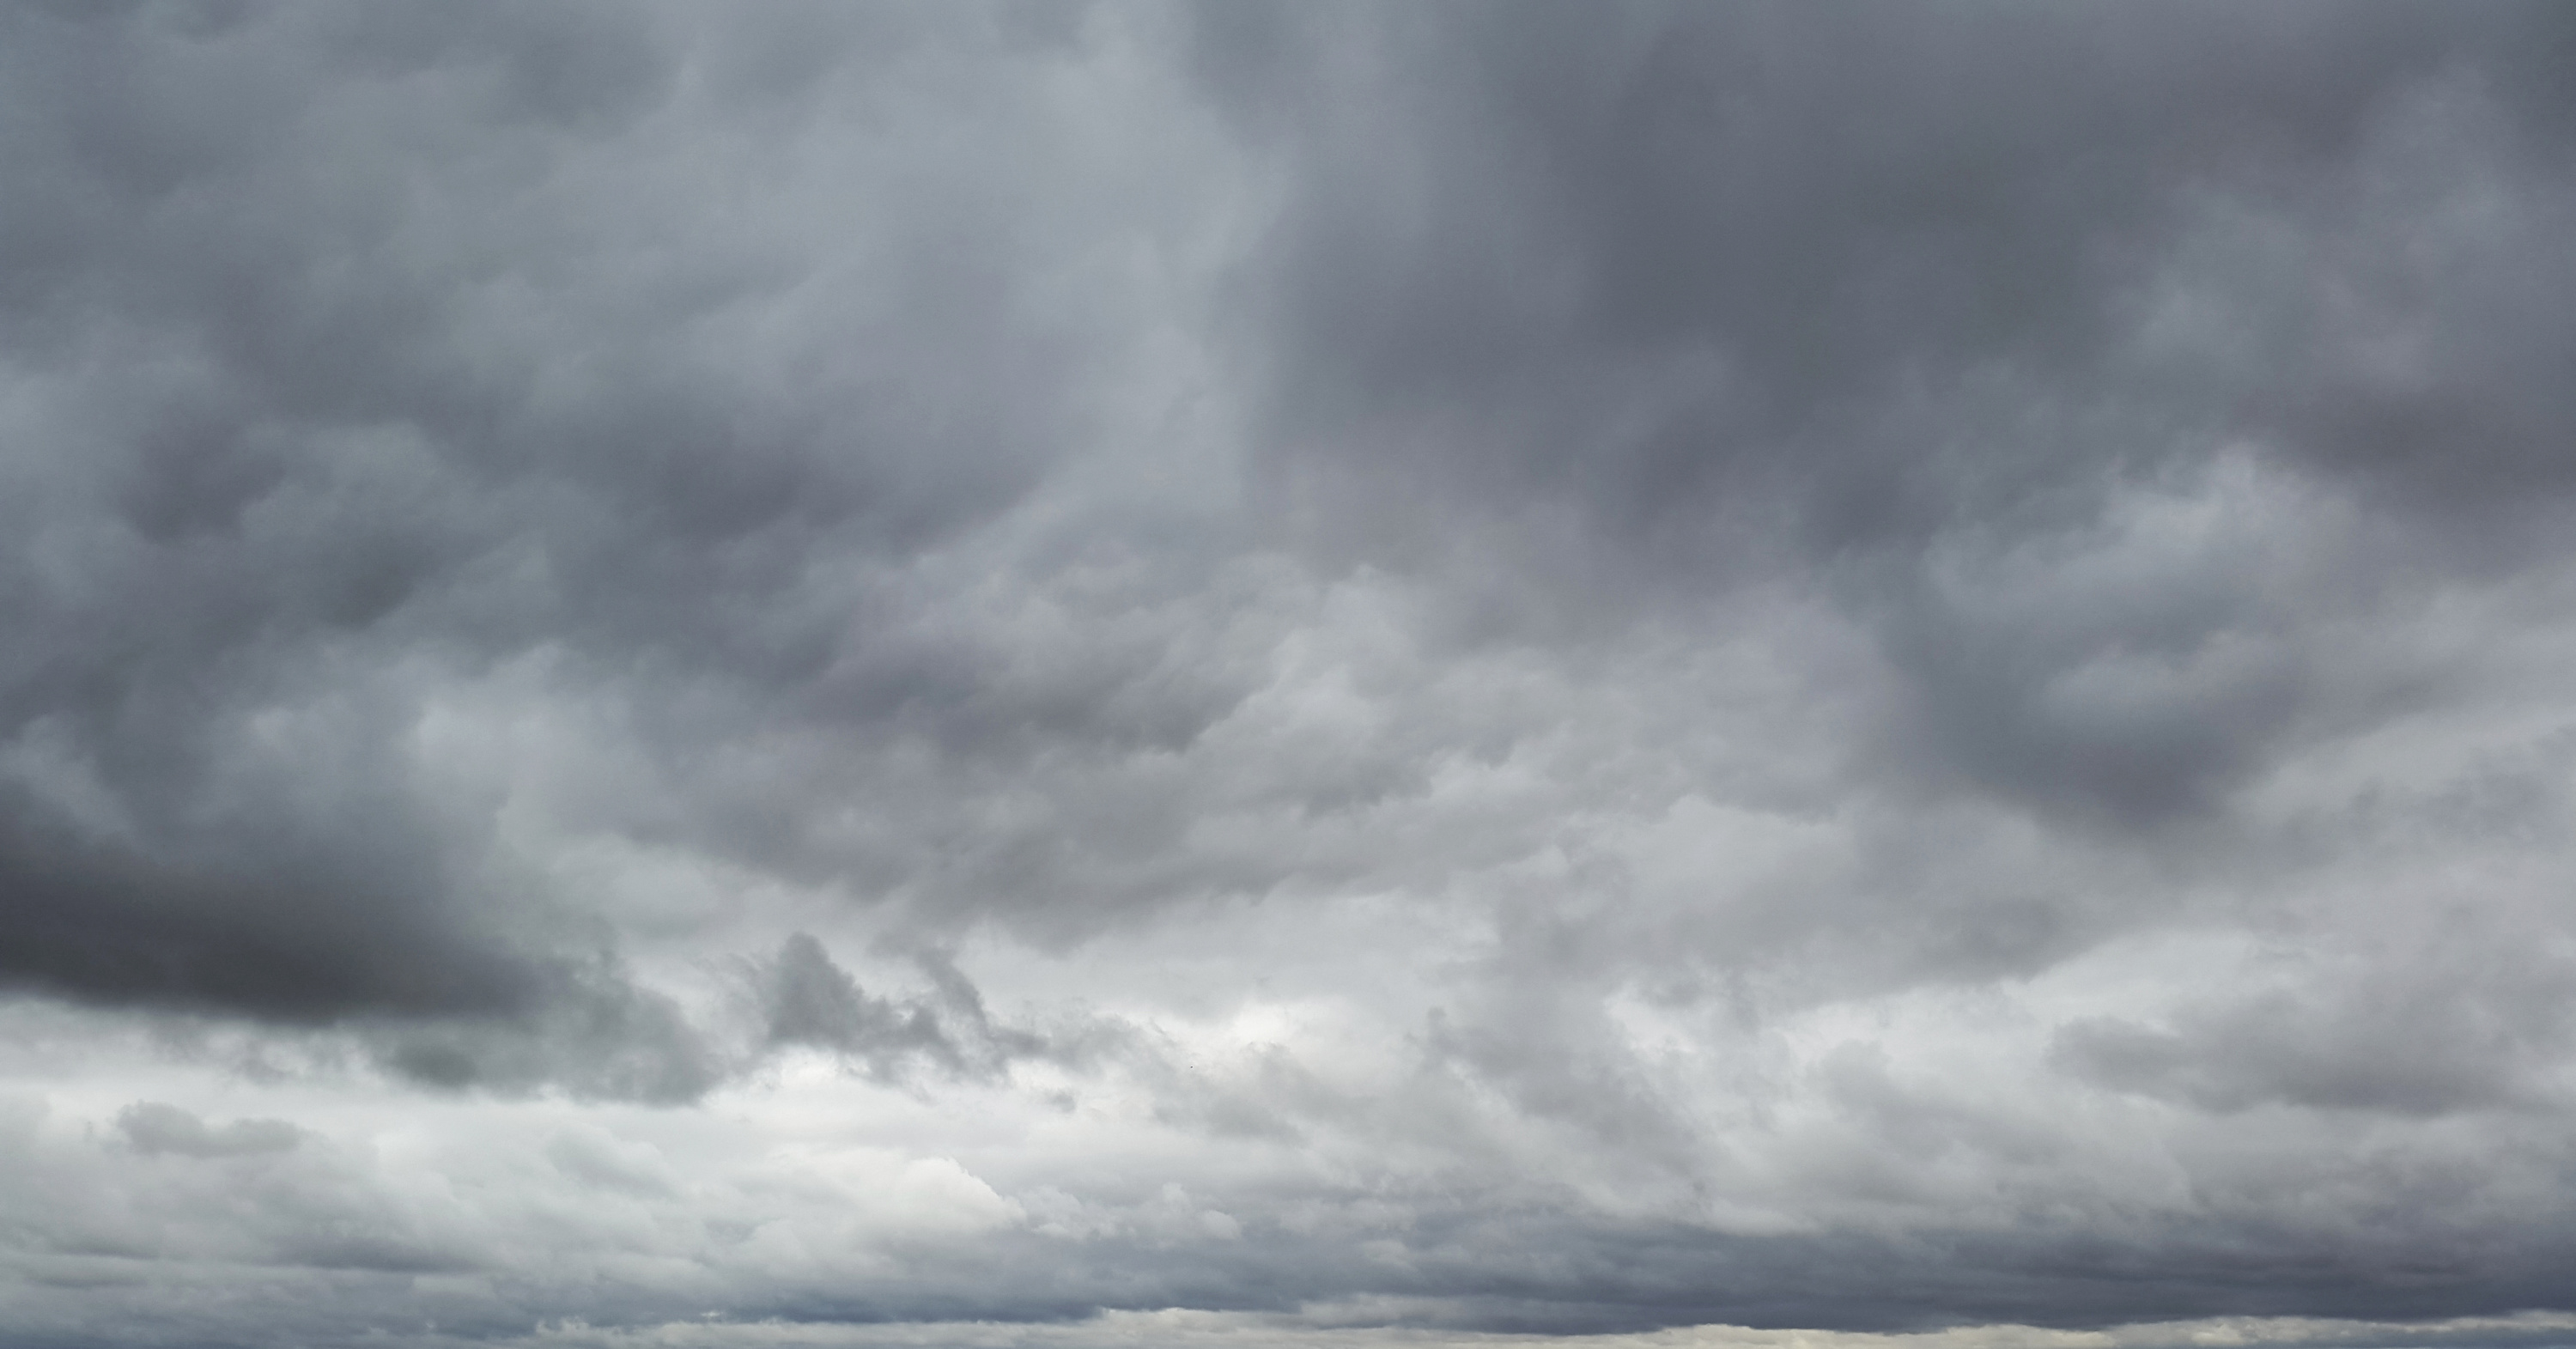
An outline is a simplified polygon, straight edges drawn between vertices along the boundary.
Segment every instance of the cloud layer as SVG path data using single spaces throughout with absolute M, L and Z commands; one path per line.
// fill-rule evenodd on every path
M 563 4 L 402 11 L 252 3 L 27 4 L 0 15 L 0 1109 L 0 1270 L 11 1344 L 1498 1342 L 1571 1333 L 1768 1340 L 1747 1327 L 2092 1347 L 2203 1338 L 2520 1345 L 2562 1337 L 2576 1252 L 2575 551 L 2575 23 L 2553 5 L 1224 4 Z

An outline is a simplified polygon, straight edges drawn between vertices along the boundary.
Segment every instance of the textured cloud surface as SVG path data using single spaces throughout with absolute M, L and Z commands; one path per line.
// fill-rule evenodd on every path
M 1573 1334 L 1628 1348 L 2145 1349 L 2188 1343 L 2547 1345 L 2576 1328 L 2576 84 L 2576 14 L 2559 5 L 1162 3 L 351 6 L 136 2 L 0 8 L 0 1345 L 1510 1345 Z

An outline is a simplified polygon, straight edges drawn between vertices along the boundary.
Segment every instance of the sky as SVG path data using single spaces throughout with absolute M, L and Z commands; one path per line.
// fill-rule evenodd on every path
M 25 0 L 0 19 L 0 1349 L 253 1346 L 994 1349 L 1873 1349 L 2539 1348 L 2576 1341 L 2576 11 L 2558 4 L 1226 0 L 1222 3 L 311 3 Z

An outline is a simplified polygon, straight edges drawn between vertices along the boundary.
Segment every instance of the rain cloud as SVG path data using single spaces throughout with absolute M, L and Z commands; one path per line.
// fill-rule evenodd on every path
M 405 9 L 244 0 L 123 0 L 0 10 L 0 1345 L 1525 1345 L 1997 1348 L 2565 1343 L 2576 1249 L 2576 351 L 2576 17 L 2558 5 L 1866 3 L 463 3 Z

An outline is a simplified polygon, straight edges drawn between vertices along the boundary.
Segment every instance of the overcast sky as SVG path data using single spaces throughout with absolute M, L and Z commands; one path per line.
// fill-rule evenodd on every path
M 2178 1343 L 2523 1346 L 2576 1343 L 2576 8 L 2558 4 L 1277 2 L 276 4 L 29 0 L 0 7 L 0 1346 L 973 1346 L 977 1349 L 1517 1345 L 1587 1333 L 1621 1349 L 2146 1349 Z

